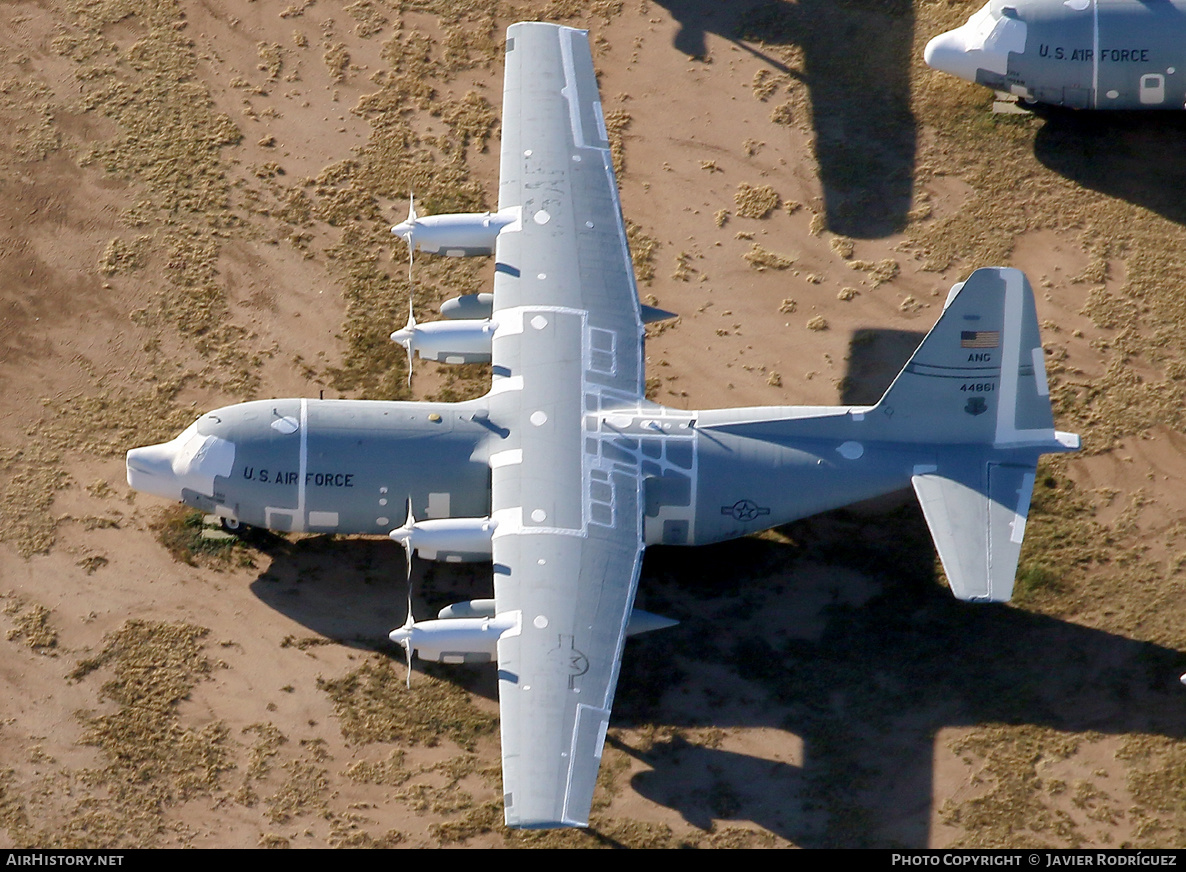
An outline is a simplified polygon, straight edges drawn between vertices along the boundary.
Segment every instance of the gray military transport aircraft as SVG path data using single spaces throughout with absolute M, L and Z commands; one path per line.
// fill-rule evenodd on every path
M 1186 0 L 990 0 L 961 27 L 934 37 L 923 50 L 926 63 L 931 67 L 1033 102 L 1085 109 L 1186 109 Z
M 445 662 L 497 661 L 506 824 L 534 828 L 587 825 L 625 638 L 663 621 L 632 610 L 644 549 L 649 544 L 694 545 L 738 537 L 912 485 L 920 501 L 954 594 L 963 600 L 1004 601 L 1011 595 L 1038 459 L 1044 453 L 1076 450 L 1079 437 L 1054 430 L 1032 290 L 1021 271 L 983 268 L 952 289 L 940 318 L 879 402 L 873 406 L 745 408 L 689 411 L 664 407 L 644 399 L 644 321 L 667 315 L 639 304 L 587 33 L 545 23 L 518 23 L 507 33 L 499 205 L 495 213 L 422 217 L 412 212 L 394 231 L 415 248 L 450 255 L 494 254 L 493 294 L 457 299 L 441 307 L 456 319 L 402 328 L 392 337 L 425 359 L 492 361 L 492 388 L 482 399 L 457 403 L 290 399 L 249 402 L 204 414 L 173 441 L 127 452 L 129 486 L 244 524 L 280 531 L 390 535 L 411 554 L 438 561 L 492 561 L 493 599 L 454 604 L 429 621 L 409 619 L 390 638 L 424 659 Z

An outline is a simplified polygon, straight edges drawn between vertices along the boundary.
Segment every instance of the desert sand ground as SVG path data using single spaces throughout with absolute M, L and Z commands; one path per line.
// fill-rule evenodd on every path
M 992 115 L 990 94 L 923 68 L 925 39 L 964 20 L 980 0 L 410 2 L 301 0 L 15 0 L 0 7 L 0 624 L 0 844 L 19 846 L 1186 846 L 1186 653 L 1186 497 L 1186 297 L 1185 122 L 1177 116 Z M 648 552 L 638 604 L 682 623 L 628 645 L 591 829 L 526 835 L 502 828 L 493 672 L 418 667 L 410 693 L 386 632 L 404 621 L 404 559 L 389 540 L 255 536 L 203 551 L 187 513 L 126 488 L 123 452 L 173 435 L 201 411 L 250 398 L 284 395 L 448 399 L 481 394 L 488 373 L 418 363 L 413 389 L 389 332 L 406 318 L 406 252 L 387 234 L 414 188 L 423 212 L 481 208 L 495 203 L 503 28 L 519 19 L 559 20 L 590 29 L 643 296 L 682 317 L 655 329 L 647 347 L 651 396 L 681 408 L 872 401 L 937 317 L 948 287 L 979 265 L 1022 266 L 1037 290 L 1059 427 L 1083 434 L 1084 451 L 1043 465 L 1012 606 L 968 607 L 947 594 L 922 517 L 908 494 L 716 548 Z M 445 297 L 489 287 L 491 263 L 420 260 L 414 297 L 422 320 Z M 486 572 L 417 564 L 417 614 L 490 591 Z

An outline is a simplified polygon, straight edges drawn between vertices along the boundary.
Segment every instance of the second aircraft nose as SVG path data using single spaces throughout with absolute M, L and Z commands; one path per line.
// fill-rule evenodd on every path
M 183 491 L 187 489 L 206 495 L 212 495 L 216 477 L 229 475 L 234 464 L 235 450 L 234 443 L 211 434 L 202 435 L 196 422 L 175 439 L 168 442 L 133 449 L 128 452 L 126 462 L 128 482 L 133 489 L 176 500 L 183 500 Z
M 975 82 L 976 76 L 976 65 L 969 56 L 962 34 L 957 30 L 943 33 L 931 39 L 924 48 L 924 60 L 931 68 Z
M 126 457 L 127 483 L 135 490 L 173 499 L 181 499 L 181 488 L 173 469 L 173 465 L 177 452 L 177 444 L 175 440 L 170 442 L 146 446 L 129 450 Z

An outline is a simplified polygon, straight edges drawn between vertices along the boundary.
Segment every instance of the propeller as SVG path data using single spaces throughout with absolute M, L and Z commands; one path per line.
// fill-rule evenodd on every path
M 408 246 L 409 264 L 409 319 L 406 326 L 392 333 L 390 338 L 404 346 L 408 354 L 408 384 L 410 388 L 412 378 L 414 342 L 416 323 L 413 313 L 413 267 L 415 244 L 415 237 L 418 221 L 415 203 L 414 191 L 410 191 L 410 196 L 408 216 L 406 220 L 392 227 L 391 232 L 405 240 Z
M 407 324 L 402 328 L 389 335 L 391 339 L 405 347 L 408 357 L 408 383 L 410 387 L 412 379 L 414 348 L 417 323 L 414 317 L 412 297 L 410 292 L 409 299 L 409 316 Z
M 405 623 L 398 629 L 391 632 L 389 638 L 403 647 L 407 665 L 407 687 L 410 688 L 414 648 L 412 642 L 412 635 L 415 622 L 412 605 L 412 562 L 415 546 L 412 540 L 415 524 L 411 495 L 407 501 L 407 518 L 404 524 L 389 533 L 390 538 L 400 543 L 405 549 L 407 573 L 407 610 Z
M 405 550 L 408 582 L 410 586 L 412 567 L 412 559 L 415 548 L 412 538 L 415 531 L 416 520 L 413 513 L 412 500 L 410 495 L 407 500 L 407 515 L 405 523 L 389 533 L 389 537 L 402 545 Z
M 412 285 L 412 269 L 415 246 L 415 238 L 418 221 L 418 215 L 415 208 L 414 191 L 410 193 L 409 211 L 407 219 L 391 228 L 391 232 L 405 240 L 408 246 L 409 260 L 409 284 Z
M 389 638 L 403 647 L 407 666 L 406 686 L 410 690 L 413 658 L 415 651 L 412 641 L 412 637 L 415 621 L 412 609 L 412 593 L 411 584 L 409 579 L 408 589 L 407 616 L 404 624 L 398 629 L 391 632 Z

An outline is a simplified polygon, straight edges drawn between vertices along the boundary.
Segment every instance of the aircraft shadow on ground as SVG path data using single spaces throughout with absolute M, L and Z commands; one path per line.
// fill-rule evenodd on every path
M 850 340 L 846 375 L 841 384 L 840 404 L 845 405 L 875 405 L 927 334 L 922 332 L 891 329 L 867 328 L 854 331 Z
M 1186 139 L 1186 119 L 1181 112 L 1082 112 L 1054 107 L 1037 107 L 1034 111 L 1046 120 L 1035 138 L 1035 156 L 1044 166 L 1084 187 L 1148 209 L 1178 224 L 1186 224 L 1186 161 L 1182 144 Z
M 260 601 L 308 630 L 308 636 L 293 638 L 288 644 L 327 641 L 388 657 L 402 672 L 405 662 L 403 649 L 389 640 L 389 633 L 404 624 L 407 613 L 407 570 L 402 547 L 386 538 L 340 538 L 329 535 L 315 536 L 292 541 L 266 532 L 251 530 L 244 537 L 272 560 L 270 566 L 251 583 L 251 590 Z M 417 620 L 432 619 L 447 604 L 493 596 L 491 563 L 443 564 L 416 558 L 413 565 L 413 614 Z M 415 660 L 414 673 L 425 672 L 493 701 L 497 699 L 497 674 L 494 667 L 444 665 Z
M 827 229 L 837 234 L 857 238 L 881 238 L 904 230 L 911 205 L 916 148 L 916 125 L 910 106 L 910 71 L 915 17 L 911 0 L 813 0 L 722 3 L 717 0 L 657 0 L 680 24 L 673 46 L 686 55 L 703 58 L 707 53 L 706 34 L 711 33 L 728 40 L 764 61 L 772 71 L 803 80 L 809 91 Z M 783 46 L 796 46 L 802 54 L 802 69 L 792 69 L 776 56 Z M 772 96 L 771 109 L 781 101 Z
M 927 846 L 931 840 L 937 736 L 945 728 L 1005 724 L 1111 735 L 1141 732 L 1186 739 L 1186 695 L 1175 678 L 1186 668 L 1185 653 L 1006 606 L 960 603 L 937 578 L 934 545 L 913 494 L 906 492 L 789 524 L 774 538 L 752 538 L 695 549 L 653 548 L 646 553 L 638 606 L 682 621 L 679 627 L 632 641 L 624 659 L 614 720 L 620 725 L 668 724 L 696 728 L 740 726 L 778 729 L 801 740 L 800 764 L 759 758 L 691 742 L 677 734 L 644 748 L 618 747 L 652 766 L 632 783 L 642 795 L 679 811 L 691 824 L 707 828 L 714 819 L 750 820 L 802 846 Z M 877 401 L 924 337 L 919 332 L 865 329 L 853 332 L 841 403 L 871 404 Z M 738 715 L 732 723 L 722 720 L 722 712 Z
M 937 737 L 944 728 L 1002 724 L 1106 735 L 1141 733 L 1186 739 L 1186 696 L 1175 678 L 1186 665 L 1185 653 L 1006 606 L 962 604 L 935 580 L 933 548 L 920 513 L 910 505 L 870 518 L 841 510 L 783 528 L 789 544 L 753 540 L 691 551 L 649 550 L 641 589 L 641 606 L 681 620 L 681 626 L 627 645 L 614 720 L 622 727 L 659 723 L 694 728 L 767 727 L 785 731 L 788 747 L 779 760 L 758 759 L 674 737 L 642 749 L 624 749 L 653 767 L 633 780 L 635 789 L 703 827 L 714 819 L 750 820 L 804 847 L 925 847 L 930 841 Z M 797 765 L 787 762 L 794 740 L 803 742 Z M 749 712 L 733 724 L 722 721 L 722 712 Z M 782 620 L 796 602 L 802 606 L 794 621 Z
M 893 506 L 835 511 L 780 528 L 778 538 L 750 538 L 703 548 L 648 548 L 639 588 L 638 607 L 680 620 L 678 627 L 632 639 L 626 648 L 612 722 L 627 738 L 613 743 L 651 768 L 633 778 L 634 789 L 705 829 L 715 820 L 751 821 L 802 846 L 926 846 L 930 837 L 936 736 L 945 727 L 1008 724 L 1109 735 L 1141 732 L 1186 739 L 1186 697 L 1175 677 L 1186 669 L 1184 653 L 1005 606 L 960 604 L 936 581 L 934 549 L 921 514 L 909 498 Z M 274 560 L 251 586 L 260 600 L 308 628 L 312 634 L 402 661 L 402 653 L 385 638 L 405 617 L 406 589 L 402 549 L 387 540 L 314 537 L 294 542 L 277 538 L 261 545 Z M 489 564 L 442 565 L 416 561 L 416 616 L 429 617 L 446 603 L 490 595 Z M 766 728 L 782 734 L 788 746 L 769 759 L 683 738 L 688 729 Z M 433 665 L 432 673 L 491 699 L 497 695 L 494 667 L 475 670 Z M 652 724 L 682 730 L 639 744 Z
M 271 558 L 271 566 L 250 585 L 258 599 L 314 633 L 345 645 L 391 654 L 402 660 L 402 650 L 388 641 L 389 632 L 405 623 L 407 604 L 406 564 L 403 549 L 391 540 L 376 538 L 336 538 L 327 534 L 293 541 L 252 530 L 253 543 Z M 414 561 L 413 608 L 416 619 L 435 618 L 437 610 L 451 602 L 492 596 L 490 564 L 447 565 L 419 559 Z

